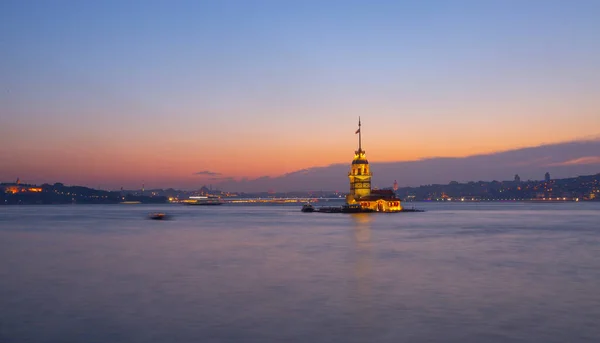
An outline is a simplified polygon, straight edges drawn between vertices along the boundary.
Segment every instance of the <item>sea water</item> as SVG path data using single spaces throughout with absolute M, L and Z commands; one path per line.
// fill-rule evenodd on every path
M 373 214 L 300 213 L 300 206 L 243 206 L 114 205 L 0 206 L 0 343 L 49 342 L 486 342 L 600 342 L 600 203 L 450 203 L 438 204 L 414 203 L 425 213 Z M 160 210 L 172 216 L 172 221 L 147 220 L 147 213 Z

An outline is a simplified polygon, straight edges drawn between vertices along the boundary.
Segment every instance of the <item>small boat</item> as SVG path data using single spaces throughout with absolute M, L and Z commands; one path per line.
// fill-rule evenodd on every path
M 307 203 L 303 205 L 301 211 L 304 212 L 314 212 L 315 210 L 315 208 L 309 203 Z
M 166 219 L 166 215 L 165 213 L 155 212 L 156 213 L 151 213 L 149 214 L 149 218 L 155 220 L 161 220 Z

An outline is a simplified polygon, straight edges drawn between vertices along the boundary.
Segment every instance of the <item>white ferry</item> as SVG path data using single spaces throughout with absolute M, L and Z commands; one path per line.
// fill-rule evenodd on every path
M 220 197 L 211 195 L 207 195 L 205 196 L 190 196 L 188 200 L 184 202 L 185 204 L 190 205 L 222 205 L 223 203 L 222 199 Z

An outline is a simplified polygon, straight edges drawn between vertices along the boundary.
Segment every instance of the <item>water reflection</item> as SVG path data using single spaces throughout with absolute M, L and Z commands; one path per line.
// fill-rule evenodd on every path
M 395 342 L 532 342 L 557 343 L 600 342 L 600 296 L 598 292 L 600 251 L 600 204 L 583 205 L 596 207 L 574 210 L 567 205 L 491 205 L 476 210 L 475 204 L 424 204 L 433 210 L 421 215 L 308 215 L 284 206 L 223 206 L 215 208 L 165 207 L 78 206 L 2 207 L 0 213 L 0 262 L 0 281 L 0 342 L 174 342 Z M 142 219 L 149 211 L 163 211 L 175 214 L 176 221 L 151 221 Z
M 356 314 L 355 318 L 358 322 L 356 327 L 368 330 L 374 328 L 374 315 L 373 311 L 374 307 L 373 290 L 373 253 L 372 232 L 371 227 L 373 219 L 372 214 L 366 213 L 352 214 L 354 241 L 354 271 L 355 281 L 353 291 L 351 298 L 354 299 L 354 309 Z
M 373 214 L 369 213 L 356 213 L 351 215 L 354 226 L 354 230 L 357 246 L 364 245 L 370 245 L 371 241 L 371 227 L 373 219 Z

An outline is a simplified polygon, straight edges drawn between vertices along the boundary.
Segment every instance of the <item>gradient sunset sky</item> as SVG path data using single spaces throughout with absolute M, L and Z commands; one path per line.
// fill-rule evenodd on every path
M 350 162 L 357 144 L 355 132 L 359 115 L 363 124 L 363 145 L 371 162 L 404 161 L 436 156 L 464 156 L 581 139 L 599 139 L 600 128 L 600 1 L 501 0 L 497 1 L 155 1 L 5 1 L 0 1 L 0 181 L 22 180 L 29 183 L 58 182 L 104 188 L 174 187 L 193 188 L 227 178 L 240 179 L 279 175 L 305 168 Z

